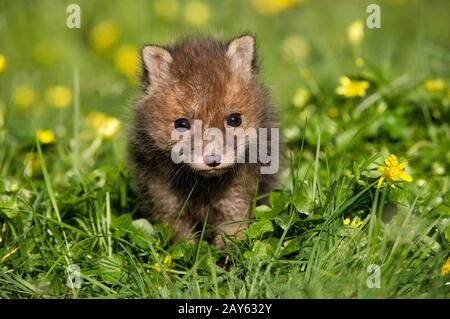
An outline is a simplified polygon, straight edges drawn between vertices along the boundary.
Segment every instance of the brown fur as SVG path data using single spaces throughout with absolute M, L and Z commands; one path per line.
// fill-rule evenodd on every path
M 246 227 L 246 223 L 251 217 L 251 204 L 258 183 L 262 194 L 270 191 L 276 180 L 276 175 L 260 175 L 259 164 L 236 164 L 226 170 L 223 174 L 216 176 L 205 176 L 186 164 L 174 164 L 170 157 L 171 148 L 177 141 L 171 141 L 171 134 L 175 120 L 182 117 L 203 120 L 203 129 L 214 127 L 224 130 L 224 118 L 231 113 L 240 113 L 243 119 L 242 127 L 267 128 L 276 127 L 276 117 L 266 89 L 257 81 L 257 71 L 254 56 L 252 51 L 251 70 L 246 74 L 241 74 L 231 65 L 227 50 L 231 42 L 225 43 L 208 38 L 194 38 L 185 40 L 168 49 L 162 49 L 160 56 L 156 47 L 152 62 L 153 69 L 144 63 L 143 94 L 134 109 L 134 128 L 132 132 L 130 156 L 135 165 L 137 181 L 142 200 L 142 210 L 153 220 L 158 220 L 174 226 L 175 231 L 174 238 L 189 237 L 202 226 L 207 213 L 209 226 L 206 239 L 214 241 L 217 246 L 222 246 L 221 234 L 234 235 Z M 164 62 L 171 57 L 171 63 Z M 236 54 L 242 53 L 238 49 Z

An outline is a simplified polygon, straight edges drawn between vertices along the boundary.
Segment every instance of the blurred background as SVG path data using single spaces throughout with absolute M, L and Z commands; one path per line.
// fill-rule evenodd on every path
M 140 47 L 146 43 L 169 44 L 186 35 L 209 34 L 225 39 L 250 31 L 257 36 L 259 60 L 262 64 L 261 78 L 272 91 L 277 104 L 283 109 L 284 121 L 289 122 L 293 98 L 297 97 L 294 104 L 299 105 L 310 97 L 322 93 L 333 95 L 340 77 L 345 74 L 364 75 L 385 85 L 405 75 L 408 88 L 427 79 L 448 77 L 450 32 L 444 12 L 449 12 L 449 1 L 420 1 L 394 0 L 377 2 L 381 7 L 381 29 L 368 29 L 362 25 L 368 16 L 366 9 L 370 1 L 245 0 L 241 1 L 176 0 L 132 1 L 77 1 L 81 9 L 81 29 L 68 29 L 66 8 L 72 1 L 40 1 L 1 1 L 0 6 L 0 48 L 1 60 L 0 91 L 2 110 L 15 113 L 8 118 L 17 129 L 16 135 L 28 135 L 34 133 L 27 128 L 41 128 L 51 123 L 59 138 L 67 137 L 70 124 L 74 69 L 79 69 L 81 90 L 80 101 L 82 115 L 97 110 L 122 118 L 138 90 L 137 74 L 140 70 L 138 55 Z M 331 101 L 314 105 L 319 108 L 333 107 Z M 57 106 L 51 99 L 62 99 Z M 306 108 L 306 113 L 316 111 Z

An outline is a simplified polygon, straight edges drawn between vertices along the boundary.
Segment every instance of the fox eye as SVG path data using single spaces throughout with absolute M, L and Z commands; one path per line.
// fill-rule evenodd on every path
M 234 127 L 238 127 L 241 125 L 242 121 L 241 114 L 237 113 L 233 113 L 227 116 L 229 117 L 226 118 L 227 122 L 227 125 Z
M 188 119 L 184 118 L 181 118 L 174 121 L 174 126 L 177 131 L 182 132 L 183 132 L 190 129 L 190 123 Z

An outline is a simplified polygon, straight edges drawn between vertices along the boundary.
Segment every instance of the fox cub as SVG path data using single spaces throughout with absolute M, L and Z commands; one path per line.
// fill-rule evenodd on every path
M 194 239 L 195 232 L 201 230 L 205 221 L 208 225 L 205 238 L 220 248 L 224 247 L 228 239 L 239 238 L 251 218 L 251 210 L 255 192 L 266 193 L 273 188 L 277 180 L 277 170 L 264 174 L 261 152 L 251 155 L 255 150 L 252 145 L 261 146 L 261 136 L 249 135 L 247 129 L 255 129 L 256 135 L 261 128 L 277 129 L 277 116 L 267 90 L 257 79 L 258 68 L 255 57 L 255 40 L 253 36 L 244 35 L 225 42 L 205 37 L 187 38 L 170 47 L 147 45 L 142 50 L 143 76 L 142 80 L 143 94 L 134 106 L 130 148 L 130 158 L 134 165 L 137 183 L 141 197 L 142 211 L 153 221 L 161 221 L 173 226 L 173 240 L 184 238 Z M 200 137 L 196 144 L 189 141 L 185 153 L 194 153 L 180 161 L 174 161 L 173 151 L 180 139 L 173 139 L 174 132 L 186 138 L 203 133 L 212 128 L 226 136 L 229 129 L 233 129 L 232 146 L 225 151 L 225 139 Z M 278 142 L 270 135 L 265 143 L 270 157 L 279 151 Z M 204 148 L 202 152 L 194 152 L 197 146 Z

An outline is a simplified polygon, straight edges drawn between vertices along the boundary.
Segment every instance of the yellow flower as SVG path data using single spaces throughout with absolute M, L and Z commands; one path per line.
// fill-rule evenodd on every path
M 425 81 L 424 86 L 425 90 L 430 91 L 428 92 L 434 93 L 439 92 L 443 90 L 445 86 L 445 81 L 442 79 L 432 79 Z
M 309 45 L 305 38 L 295 34 L 287 36 L 282 42 L 281 51 L 283 56 L 287 61 L 292 62 L 306 58 L 309 54 Z
M 87 120 L 88 124 L 94 129 L 96 130 L 104 123 L 108 116 L 104 113 L 95 111 L 88 113 Z
M 120 72 L 128 77 L 130 81 L 134 81 L 138 71 L 139 67 L 139 63 L 138 52 L 133 46 L 125 45 L 120 47 L 116 55 L 115 60 L 115 66 Z
M 443 274 L 444 276 L 449 274 L 450 272 L 450 257 L 448 257 L 446 261 L 443 265 L 441 269 L 442 276 Z
M 96 25 L 91 31 L 90 36 L 91 44 L 95 50 L 104 50 L 110 48 L 116 41 L 118 37 L 118 30 L 116 26 L 112 23 L 108 21 L 103 21 Z
M 310 97 L 310 94 L 308 90 L 302 87 L 302 88 L 297 89 L 294 96 L 293 97 L 292 101 L 293 105 L 299 108 L 305 106 L 308 101 Z
M 347 97 L 363 97 L 366 93 L 367 89 L 370 85 L 368 81 L 355 81 L 345 76 L 344 76 L 340 78 L 340 84 L 342 85 L 336 88 L 336 93 L 340 95 L 343 95 Z
M 293 7 L 297 5 L 302 1 L 300 0 L 250 0 L 252 5 L 256 10 L 259 13 L 263 15 L 274 15 Z
M 349 225 L 353 228 L 357 228 L 361 226 L 364 222 L 359 218 L 361 217 L 355 216 L 351 222 L 350 223 L 350 219 L 351 218 L 347 217 L 343 220 L 343 225 Z
M 58 108 L 64 108 L 70 105 L 72 101 L 72 92 L 70 88 L 65 86 L 59 85 L 51 87 L 50 87 L 46 90 L 45 97 L 46 100 L 48 104 L 52 105 Z
M 99 134 L 103 137 L 108 139 L 115 135 L 118 131 L 120 129 L 121 123 L 118 119 L 113 117 L 109 117 L 106 122 L 102 125 L 99 131 Z
M 362 20 L 356 20 L 347 27 L 347 37 L 349 42 L 353 45 L 357 45 L 361 43 L 363 39 L 364 35 L 364 25 Z
M 27 108 L 36 101 L 36 94 L 32 86 L 26 85 L 22 85 L 17 87 L 16 87 L 14 91 L 13 90 L 12 99 L 13 103 L 23 109 Z
M 156 15 L 162 18 L 167 20 L 171 20 L 175 19 L 178 13 L 179 9 L 179 5 L 177 0 L 156 0 L 154 3 L 154 8 Z
M 36 134 L 37 134 L 38 141 L 42 144 L 50 144 L 54 142 L 56 138 L 55 139 L 55 135 L 53 131 L 49 129 L 43 129 L 41 130 L 37 130 Z
M 170 267 L 172 263 L 172 259 L 171 255 L 167 255 L 167 257 L 166 255 L 163 262 L 164 266 L 164 267 L 168 268 Z
M 170 255 L 166 255 L 163 261 L 163 265 L 164 269 L 169 269 L 172 263 L 172 257 Z M 155 271 L 157 272 L 161 272 L 161 268 L 159 263 L 155 263 L 153 266 Z
M 379 166 L 379 170 L 383 173 L 378 182 L 377 188 L 380 188 L 386 178 L 391 185 L 399 178 L 407 182 L 411 182 L 413 180 L 411 176 L 404 171 L 407 164 L 407 162 L 399 163 L 397 157 L 392 154 L 384 161 L 385 166 Z
M 351 225 L 353 228 L 357 228 L 361 226 L 364 222 L 359 218 L 361 217 L 356 216 L 358 217 L 356 217 L 352 220 Z
M 202 1 L 195 0 L 189 2 L 186 6 L 184 12 L 184 18 L 186 22 L 190 25 L 194 27 L 201 27 L 207 25 L 211 17 L 211 10 L 210 6 L 206 3 Z
M 88 116 L 87 120 L 89 125 L 94 129 L 97 135 L 103 138 L 108 139 L 112 138 L 120 129 L 121 123 L 117 118 L 107 115 L 101 112 L 91 112 Z
M 0 74 L 5 70 L 6 66 L 6 59 L 4 55 L 0 54 Z

